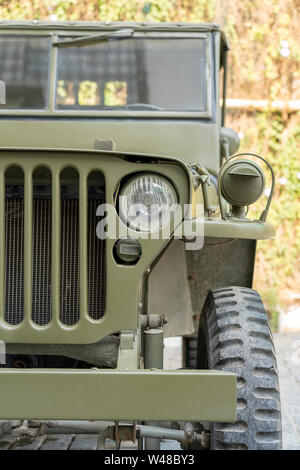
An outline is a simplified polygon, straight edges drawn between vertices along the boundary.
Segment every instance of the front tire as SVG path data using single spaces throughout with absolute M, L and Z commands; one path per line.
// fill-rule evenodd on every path
M 278 374 L 273 340 L 267 316 L 259 294 L 251 289 L 239 287 L 228 287 L 213 290 L 209 292 L 204 305 L 200 319 L 198 337 L 197 360 L 197 369 L 214 369 L 233 372 L 237 375 L 237 423 L 211 423 L 211 449 L 222 449 L 278 450 L 282 447 L 281 427 L 281 416 Z

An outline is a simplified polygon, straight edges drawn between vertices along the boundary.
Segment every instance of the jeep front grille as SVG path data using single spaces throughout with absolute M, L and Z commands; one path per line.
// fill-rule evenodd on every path
M 62 182 L 62 173 L 42 171 L 37 177 L 34 171 L 30 176 L 24 171 L 25 184 L 20 181 L 20 168 L 11 168 L 6 171 L 5 180 L 5 305 L 4 318 L 9 325 L 17 325 L 29 316 L 36 325 L 44 326 L 50 323 L 54 317 L 67 327 L 78 324 L 83 309 L 94 320 L 100 320 L 104 314 L 105 302 L 105 242 L 96 237 L 96 225 L 98 221 L 96 215 L 97 206 L 104 203 L 104 176 L 99 172 L 92 172 L 89 176 L 83 177 L 79 173 L 77 185 L 73 180 L 68 181 L 68 171 L 64 169 L 65 178 Z M 44 177 L 49 173 L 44 184 L 34 182 Z M 74 178 L 74 170 L 70 170 L 70 177 Z

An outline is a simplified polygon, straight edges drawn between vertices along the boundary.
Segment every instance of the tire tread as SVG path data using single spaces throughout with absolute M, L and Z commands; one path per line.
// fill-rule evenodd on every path
M 205 336 L 207 344 L 206 348 L 208 368 L 234 372 L 237 376 L 237 422 L 229 424 L 219 423 L 213 423 L 211 429 L 212 434 L 211 441 L 213 449 L 253 449 L 257 450 L 270 449 L 274 450 L 281 449 L 282 442 L 281 433 L 281 420 L 279 382 L 274 345 L 269 323 L 261 298 L 257 292 L 249 288 L 233 287 L 227 287 L 210 291 L 205 302 L 200 319 L 199 339 Z M 203 369 L 203 346 L 198 344 L 197 361 L 197 366 Z

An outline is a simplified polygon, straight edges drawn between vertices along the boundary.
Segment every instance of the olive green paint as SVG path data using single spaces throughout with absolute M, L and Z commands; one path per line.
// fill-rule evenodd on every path
M 175 370 L 177 371 L 159 370 L 125 371 L 121 372 L 112 370 L 48 369 L 0 369 L 0 419 L 71 419 L 116 420 L 207 421 L 230 422 L 236 420 L 236 376 L 232 373 L 217 371 Z
M 273 238 L 275 237 L 275 230 L 273 225 L 269 223 L 265 223 L 255 220 L 235 218 L 228 218 L 227 220 L 215 219 L 205 219 L 204 224 L 204 233 L 205 237 L 227 238 L 236 239 L 234 238 L 243 239 L 248 239 L 261 240 Z M 196 230 L 196 224 L 201 223 L 197 218 L 192 221 L 192 227 L 191 236 Z M 186 229 L 186 236 L 190 235 Z M 179 227 L 178 231 L 180 234 L 181 227 Z
M 110 334 L 125 330 L 137 330 L 137 311 L 139 299 L 139 286 L 144 272 L 163 248 L 167 240 L 161 239 L 145 239 L 140 238 L 142 249 L 142 256 L 137 264 L 130 266 L 118 265 L 113 258 L 114 239 L 106 239 L 106 307 L 104 317 L 98 321 L 92 320 L 87 313 L 86 249 L 85 229 L 87 204 L 84 198 L 87 175 L 94 170 L 99 170 L 104 174 L 106 183 L 106 203 L 114 204 L 114 194 L 118 183 L 125 176 L 142 171 L 158 173 L 172 180 L 179 196 L 180 204 L 188 203 L 190 199 L 190 180 L 183 166 L 176 165 L 170 160 L 160 160 L 160 163 L 146 163 L 140 164 L 122 159 L 116 152 L 86 151 L 77 151 L 29 150 L 21 151 L 0 149 L 0 193 L 4 191 L 4 174 L 6 169 L 13 165 L 22 166 L 25 176 L 25 262 L 26 282 L 24 291 L 26 303 L 24 320 L 19 325 L 9 325 L 3 319 L 4 305 L 4 284 L 5 280 L 4 265 L 5 242 L 4 229 L 4 209 L 0 214 L 0 302 L 1 308 L 0 339 L 5 342 L 58 343 L 93 343 Z M 52 240 L 53 244 L 52 256 L 53 276 L 53 310 L 52 321 L 45 326 L 36 325 L 31 319 L 31 251 L 32 241 L 31 236 L 32 198 L 31 180 L 34 169 L 42 165 L 50 168 L 54 182 L 52 222 L 53 232 Z M 75 167 L 80 175 L 81 225 L 81 251 L 80 266 L 81 277 L 80 281 L 81 313 L 79 322 L 72 327 L 61 324 L 59 317 L 59 222 L 60 218 L 59 203 L 59 173 L 66 167 Z M 137 237 L 138 233 L 128 228 L 129 236 Z M 4 198 L 0 198 L 2 206 Z
M 145 352 L 144 353 L 144 366 L 146 369 L 150 369 L 154 368 L 159 369 L 163 369 L 163 347 L 164 349 L 163 342 L 163 329 L 159 328 L 151 329 L 152 328 L 145 330 L 144 335 L 145 346 L 144 347 Z
M 122 179 L 136 172 L 154 172 L 170 179 L 175 186 L 181 205 L 203 203 L 201 184 L 196 191 L 189 163 L 202 163 L 213 176 L 219 176 L 221 157 L 227 157 L 238 145 L 237 135 L 222 127 L 222 115 L 219 103 L 219 73 L 228 45 L 225 37 L 216 24 L 151 24 L 76 22 L 13 22 L 1 21 L 0 34 L 21 35 L 49 35 L 52 39 L 52 46 L 60 36 L 87 36 L 131 28 L 138 34 L 149 36 L 206 37 L 209 62 L 206 71 L 212 99 L 206 113 L 187 112 L 119 111 L 68 111 L 55 109 L 55 86 L 58 47 L 52 47 L 49 79 L 49 106 L 43 110 L 16 110 L 0 109 L 1 129 L 0 166 L 0 339 L 8 343 L 46 345 L 81 345 L 95 343 L 112 334 L 121 332 L 117 366 L 116 370 L 88 370 L 0 369 L 0 419 L 84 419 L 196 421 L 230 422 L 236 420 L 236 374 L 214 371 L 162 371 L 137 370 L 141 367 L 140 356 L 144 338 L 138 322 L 142 298 L 146 298 L 147 268 L 154 266 L 170 240 L 154 239 L 140 239 L 142 254 L 136 265 L 126 266 L 117 264 L 113 256 L 113 246 L 116 240 L 106 240 L 106 305 L 104 317 L 98 321 L 90 319 L 87 312 L 86 221 L 87 199 L 86 187 L 88 174 L 93 170 L 99 170 L 105 175 L 106 203 L 115 204 L 114 195 Z M 33 170 L 40 165 L 48 166 L 52 174 L 52 321 L 43 327 L 35 324 L 31 321 L 32 179 Z M 4 322 L 5 293 L 5 194 L 4 175 L 6 168 L 14 164 L 22 166 L 25 177 L 25 316 L 23 323 L 14 326 Z M 72 166 L 78 170 L 80 182 L 80 321 L 72 327 L 65 326 L 59 321 L 60 227 L 60 170 Z M 275 237 L 272 224 L 245 219 L 220 217 L 217 193 L 211 184 L 208 193 L 215 211 L 214 217 L 205 217 L 204 224 L 204 235 L 213 239 L 238 239 L 247 241 L 251 248 L 251 260 L 247 264 L 247 284 L 251 282 L 255 240 Z M 96 139 L 113 141 L 115 151 L 93 151 Z M 221 282 L 220 276 L 211 269 L 212 282 Z M 210 265 L 217 268 L 217 260 L 209 260 Z M 194 219 L 192 229 L 198 224 L 204 221 Z M 136 237 L 137 233 L 129 229 L 129 236 Z M 207 276 L 203 271 L 200 278 L 205 280 Z M 206 289 L 206 282 L 201 282 L 202 289 Z
M 117 151 L 137 152 L 173 156 L 188 162 L 201 161 L 211 171 L 216 174 L 219 167 L 220 127 L 220 112 L 219 105 L 208 113 L 188 112 L 121 111 L 55 110 L 55 84 L 57 48 L 53 47 L 51 57 L 49 91 L 49 106 L 43 110 L 0 109 L 0 116 L 7 117 L 1 121 L 1 147 L 27 147 L 93 149 L 95 139 L 111 139 L 115 142 Z M 213 83 L 212 69 L 219 67 L 218 57 L 220 53 L 221 34 L 217 25 L 202 25 L 150 24 L 146 25 L 126 23 L 117 23 L 110 25 L 98 23 L 76 23 L 60 22 L 56 23 L 38 22 L 5 22 L 0 23 L 0 34 L 23 35 L 50 35 L 54 44 L 58 35 L 66 36 L 78 35 L 83 37 L 89 33 L 93 35 L 95 31 L 104 32 L 132 28 L 136 34 L 143 34 L 149 37 L 154 34 L 182 37 L 197 37 L 201 35 L 207 37 L 209 47 L 208 56 L 208 89 L 214 88 L 217 103 L 219 96 L 219 84 L 218 73 Z M 216 51 L 214 63 L 212 59 L 212 46 Z M 212 92 L 208 99 L 208 107 L 211 107 Z
M 260 166 L 249 160 L 240 159 L 236 160 L 230 160 L 222 169 L 220 176 L 221 181 L 220 183 L 223 197 L 232 205 L 240 207 L 251 205 L 261 196 L 265 185 L 265 179 L 264 174 Z
M 217 157 L 219 146 L 218 140 L 219 138 L 217 125 L 199 122 L 174 121 L 158 119 L 145 121 L 125 119 L 121 120 L 102 120 L 95 118 L 88 120 L 78 119 L 78 115 L 76 120 L 69 119 L 59 120 L 38 119 L 30 120 L 23 119 L 13 120 L 6 119 L 1 121 L 1 147 L 69 148 L 93 150 L 95 139 L 102 139 L 106 140 L 110 138 L 115 142 L 117 151 L 121 152 L 146 153 L 175 157 L 191 163 L 200 160 L 213 174 L 218 172 L 219 163 Z
M 97 33 L 112 32 L 131 27 L 136 34 L 184 37 L 206 37 L 209 50 L 207 75 L 208 85 L 214 89 L 214 105 L 211 114 L 204 119 L 197 113 L 174 112 L 164 113 L 129 111 L 61 111 L 54 108 L 57 48 L 53 46 L 51 55 L 48 109 L 40 110 L 1 110 L 0 195 L 0 259 L 4 260 L 4 172 L 8 165 L 15 163 L 21 165 L 25 172 L 25 316 L 23 323 L 16 326 L 7 325 L 3 319 L 0 328 L 0 338 L 6 342 L 59 343 L 71 344 L 96 342 L 108 335 L 124 330 L 138 331 L 137 314 L 143 275 L 147 267 L 156 260 L 168 241 L 159 239 L 141 240 L 142 255 L 136 266 L 118 266 L 112 256 L 112 248 L 115 240 L 107 240 L 106 249 L 107 298 L 105 316 L 99 321 L 92 321 L 87 314 L 87 267 L 85 261 L 85 251 L 81 249 L 81 306 L 81 320 L 73 327 L 66 327 L 59 322 L 59 250 L 60 224 L 57 215 L 60 209 L 59 188 L 59 170 L 69 165 L 76 166 L 80 174 L 81 226 L 81 246 L 86 247 L 85 215 L 86 205 L 86 175 L 93 169 L 99 169 L 104 173 L 106 181 L 107 203 L 114 203 L 113 195 L 119 182 L 131 173 L 153 171 L 168 177 L 175 185 L 180 196 L 180 204 L 202 202 L 201 186 L 194 194 L 192 176 L 187 163 L 200 162 L 214 175 L 218 175 L 220 164 L 220 141 L 224 136 L 221 132 L 221 112 L 219 102 L 219 71 L 223 50 L 227 48 L 226 38 L 215 24 L 143 24 L 117 23 L 113 24 L 74 22 L 5 22 L 0 23 L 0 34 L 19 35 L 50 35 L 54 44 L 58 36 L 88 36 Z M 39 327 L 30 321 L 31 299 L 31 223 L 32 219 L 31 180 L 33 169 L 39 165 L 48 165 L 52 172 L 53 197 L 52 278 L 52 305 L 53 319 L 47 326 Z M 262 239 L 273 237 L 274 231 L 271 225 L 255 221 L 232 219 L 222 220 L 218 216 L 205 219 L 204 234 L 208 237 L 227 238 Z M 114 140 L 116 152 L 92 151 L 96 139 Z M 0 261 L 0 311 L 3 317 L 4 307 L 4 263 Z M 195 219 L 194 225 L 202 222 Z M 129 231 L 133 237 L 137 234 Z

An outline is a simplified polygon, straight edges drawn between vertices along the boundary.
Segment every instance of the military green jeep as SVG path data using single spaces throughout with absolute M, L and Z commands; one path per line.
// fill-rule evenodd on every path
M 0 27 L 0 336 L 3 365 L 0 370 L 0 415 L 2 431 L 18 438 L 33 437 L 41 433 L 98 433 L 98 448 L 104 448 L 106 437 L 115 440 L 118 447 L 123 440 L 136 441 L 140 448 L 157 449 L 162 439 L 173 439 L 186 449 L 279 449 L 281 445 L 280 400 L 275 352 L 267 316 L 259 295 L 252 287 L 256 240 L 274 238 L 274 227 L 266 221 L 274 187 L 274 171 L 259 155 L 237 154 L 240 142 L 236 132 L 224 126 L 228 43 L 216 24 L 144 24 L 68 22 L 1 22 Z M 183 366 L 175 370 L 163 369 L 163 336 L 183 336 Z M 248 208 L 262 196 L 266 199 L 265 207 L 255 220 L 247 218 Z M 270 174 L 271 190 L 265 191 L 265 170 Z

